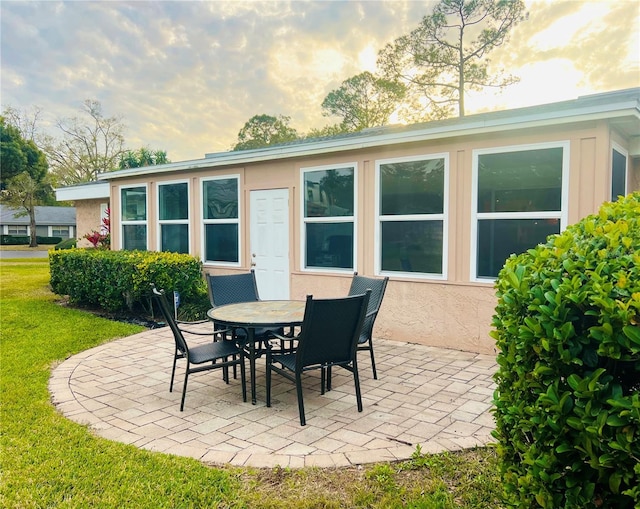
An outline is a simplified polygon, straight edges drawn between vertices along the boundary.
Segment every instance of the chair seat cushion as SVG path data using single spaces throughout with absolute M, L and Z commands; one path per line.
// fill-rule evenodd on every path
M 200 364 L 205 362 L 209 362 L 213 360 L 231 356 L 235 354 L 240 354 L 240 350 L 232 341 L 223 341 L 213 342 L 198 346 L 189 349 L 189 361 L 194 364 Z

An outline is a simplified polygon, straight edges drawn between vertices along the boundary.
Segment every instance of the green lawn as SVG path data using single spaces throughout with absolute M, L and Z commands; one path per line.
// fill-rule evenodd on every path
M 0 245 L 0 251 L 46 251 L 54 249 L 54 245 L 49 245 L 39 244 L 36 248 L 32 248 L 27 245 Z
M 150 452 L 97 437 L 89 429 L 63 418 L 51 404 L 47 386 L 52 366 L 71 355 L 109 340 L 138 332 L 142 328 L 99 318 L 89 313 L 60 305 L 49 289 L 48 259 L 2 260 L 0 264 L 0 469 L 0 506 L 4 508 L 76 507 L 187 508 L 401 508 L 499 508 L 498 495 L 501 491 L 495 455 L 491 448 L 439 455 L 422 455 L 417 451 L 413 460 L 394 464 L 381 464 L 343 469 L 245 469 L 233 467 L 213 468 L 191 459 Z

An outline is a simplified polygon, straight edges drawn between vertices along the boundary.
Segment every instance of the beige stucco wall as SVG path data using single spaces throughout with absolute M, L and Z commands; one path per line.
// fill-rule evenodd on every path
M 92 245 L 89 241 L 83 238 L 84 235 L 100 228 L 101 222 L 101 206 L 109 201 L 105 199 L 92 199 L 88 200 L 78 200 L 73 204 L 76 208 L 76 235 L 78 247 L 91 247 Z
M 494 353 L 494 340 L 489 336 L 496 300 L 493 282 L 470 282 L 473 150 L 553 142 L 567 142 L 569 146 L 569 201 L 567 216 L 569 225 L 596 211 L 609 198 L 612 142 L 624 148 L 628 140 L 612 131 L 606 121 L 592 121 L 579 124 L 519 130 L 468 137 L 365 149 L 327 155 L 249 164 L 239 167 L 228 167 L 117 180 L 111 183 L 112 223 L 112 246 L 120 247 L 118 218 L 120 185 L 146 184 L 148 196 L 149 249 L 156 249 L 156 192 L 158 182 L 185 180 L 190 181 L 191 223 L 191 254 L 201 257 L 200 178 L 210 176 L 239 175 L 241 190 L 242 238 L 241 269 L 206 266 L 208 272 L 227 273 L 236 270 L 248 270 L 250 257 L 249 194 L 252 190 L 288 188 L 290 200 L 290 285 L 292 298 L 301 299 L 310 294 L 319 297 L 347 294 L 351 274 L 316 273 L 302 269 L 300 247 L 300 168 L 356 162 L 357 166 L 357 254 L 355 270 L 364 275 L 374 276 L 375 264 L 374 234 L 375 230 L 375 160 L 416 155 L 449 154 L 448 235 L 448 272 L 446 281 L 391 276 L 385 299 L 376 323 L 374 336 L 488 354 Z M 630 182 L 632 189 L 638 189 L 640 166 L 637 160 L 630 160 L 632 168 Z M 78 227 L 84 225 L 78 209 Z

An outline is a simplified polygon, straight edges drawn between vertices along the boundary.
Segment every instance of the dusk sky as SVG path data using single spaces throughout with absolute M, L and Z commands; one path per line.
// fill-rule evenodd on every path
M 105 116 L 121 116 L 126 127 L 126 146 L 166 150 L 171 161 L 203 158 L 205 153 L 230 150 L 245 122 L 255 114 L 290 115 L 292 126 L 302 133 L 337 121 L 323 116 L 320 105 L 327 94 L 340 86 L 342 81 L 365 70 L 374 71 L 377 53 L 385 44 L 417 27 L 422 17 L 432 11 L 434 1 L 238 1 L 226 2 L 110 1 L 42 2 L 1 0 L 0 5 L 1 62 L 0 100 L 2 109 L 10 106 L 23 111 L 37 105 L 43 112 L 43 129 L 60 118 L 77 116 L 84 99 L 100 100 Z M 521 81 L 500 93 L 493 91 L 467 96 L 467 113 L 532 105 L 576 98 L 583 95 L 640 86 L 640 2 L 636 0 L 597 1 L 565 0 L 527 0 L 529 19 L 515 28 L 506 44 L 489 55 L 493 66 L 520 77 Z

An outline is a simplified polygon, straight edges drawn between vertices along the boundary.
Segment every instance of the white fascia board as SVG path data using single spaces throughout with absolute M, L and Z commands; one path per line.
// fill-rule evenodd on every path
M 89 185 L 70 186 L 61 188 L 55 189 L 56 197 L 56 201 L 69 201 L 89 199 L 99 199 L 101 198 L 108 199 L 110 195 L 109 192 L 110 191 L 108 182 L 101 182 L 99 183 L 93 183 Z
M 228 165 L 236 165 L 280 159 L 301 157 L 399 144 L 441 139 L 510 130 L 624 117 L 632 116 L 640 120 L 640 103 L 634 98 L 621 102 L 588 106 L 577 105 L 573 108 L 552 110 L 553 104 L 547 105 L 544 111 L 535 110 L 511 115 L 499 115 L 504 112 L 472 115 L 444 125 L 437 122 L 432 126 L 427 125 L 423 128 L 343 139 L 334 139 L 253 150 L 215 153 L 209 154 L 202 159 L 116 171 L 99 175 L 98 180 L 109 180 L 144 175 L 211 168 Z

